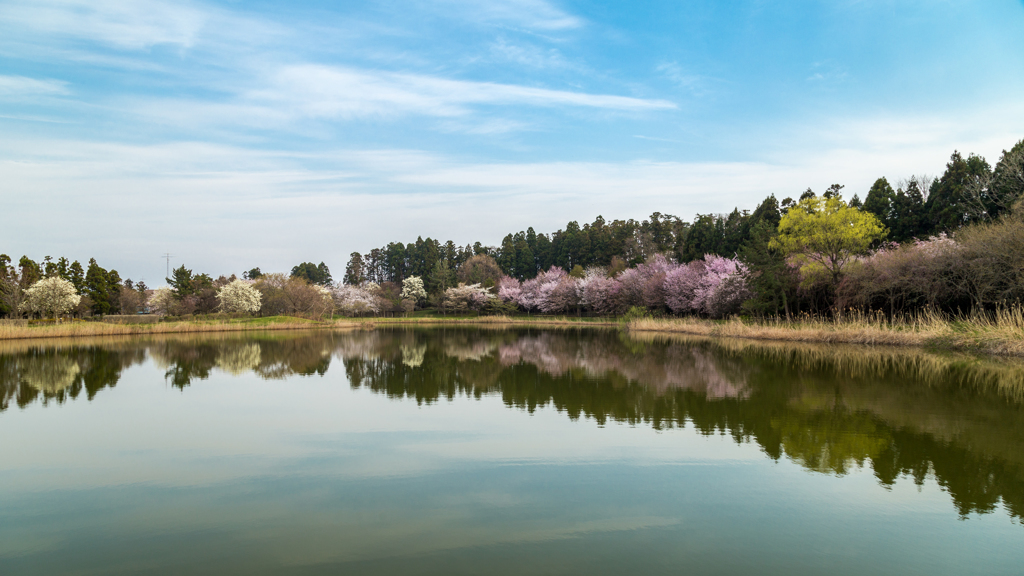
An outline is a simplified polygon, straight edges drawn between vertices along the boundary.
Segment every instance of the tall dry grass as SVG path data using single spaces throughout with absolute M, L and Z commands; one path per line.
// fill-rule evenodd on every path
M 0 340 L 71 338 L 106 336 L 118 336 L 164 334 L 229 332 L 278 330 L 314 329 L 318 328 L 345 329 L 349 326 L 327 322 L 315 322 L 297 318 L 275 317 L 237 321 L 195 321 L 171 322 L 151 324 L 114 324 L 99 322 L 72 322 L 56 325 L 32 326 L 16 326 L 0 325 Z
M 932 311 L 890 319 L 881 314 L 849 314 L 834 318 L 804 317 L 791 320 L 780 319 L 748 320 L 733 319 L 725 322 L 717 322 L 694 318 L 670 319 L 638 319 L 627 323 L 628 330 L 635 332 L 652 332 L 679 333 L 713 337 L 724 337 L 814 343 L 838 343 L 893 346 L 922 346 L 955 350 L 965 350 L 1001 355 L 1024 356 L 1024 308 L 1019 305 L 998 310 L 990 314 L 981 313 L 968 316 L 948 316 Z
M 378 326 L 401 325 L 425 326 L 434 325 L 459 325 L 472 326 L 487 325 L 491 326 L 497 325 L 531 327 L 584 326 L 610 327 L 619 326 L 619 323 L 611 320 L 601 320 L 581 319 L 569 317 L 520 317 L 498 316 L 481 316 L 472 318 L 372 318 L 356 320 L 339 320 L 338 324 L 352 324 L 371 329 Z

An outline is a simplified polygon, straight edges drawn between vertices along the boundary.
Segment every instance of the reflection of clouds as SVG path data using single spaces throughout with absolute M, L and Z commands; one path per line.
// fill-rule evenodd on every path
M 73 384 L 81 371 L 79 364 L 69 357 L 59 356 L 49 356 L 35 357 L 26 359 L 22 365 L 21 377 L 26 384 L 44 393 L 54 394 L 67 388 Z

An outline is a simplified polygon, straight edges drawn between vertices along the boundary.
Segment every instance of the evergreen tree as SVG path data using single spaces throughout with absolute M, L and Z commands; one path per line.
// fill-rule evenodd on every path
M 76 260 L 69 266 L 67 279 L 72 282 L 78 294 L 83 294 L 85 290 L 85 272 L 81 264 Z
M 537 273 L 534 254 L 527 241 L 524 234 L 522 239 L 518 240 L 516 244 L 516 252 L 515 277 L 521 280 L 529 279 L 535 277 Z
M 683 250 L 680 254 L 681 262 L 688 262 L 702 258 L 707 254 L 718 254 L 719 247 L 723 241 L 724 231 L 724 224 L 721 219 L 711 215 L 698 215 L 690 229 Z
M 991 218 L 995 218 L 1003 214 L 1017 202 L 1024 198 L 1024 140 L 1020 140 L 1010 151 L 1003 151 L 1002 156 L 996 165 L 991 177 L 986 205 L 986 210 Z
M 883 177 L 876 180 L 869 191 L 863 203 L 863 210 L 876 216 L 881 223 L 890 228 L 892 227 L 893 207 L 893 203 L 896 195 L 886 178 Z
M 908 182 L 906 191 L 900 189 L 894 197 L 889 239 L 900 242 L 926 235 L 927 227 L 925 217 L 925 205 L 924 198 L 917 180 L 913 178 Z
M 292 268 L 290 277 L 306 279 L 310 284 L 329 285 L 332 281 L 332 277 L 326 265 L 322 262 L 318 265 L 308 262 L 304 262 Z
M 925 211 L 930 233 L 952 232 L 970 221 L 971 209 L 967 196 L 967 188 L 976 178 L 988 178 L 991 170 L 984 158 L 972 154 L 965 160 L 959 152 L 954 152 L 946 166 L 946 170 L 934 187 L 926 202 Z
M 20 275 L 20 285 L 22 289 L 26 289 L 42 278 L 42 273 L 39 264 L 26 256 L 24 254 L 19 261 Z
M 194 295 L 197 291 L 192 270 L 188 269 L 187 270 L 183 264 L 172 271 L 172 277 L 165 279 L 172 291 L 176 299 L 180 300 L 187 296 Z
M 763 315 L 776 316 L 781 314 L 790 315 L 790 301 L 794 297 L 798 283 L 798 277 L 788 264 L 785 254 L 780 250 L 772 247 L 772 241 L 777 232 L 777 224 L 773 225 L 769 218 L 762 218 L 752 225 L 749 236 L 744 243 L 740 251 L 740 257 L 748 267 L 747 280 L 754 294 L 752 299 L 744 303 L 744 308 L 755 315 Z
M 350 254 L 350 259 L 346 267 L 343 283 L 350 285 L 361 285 L 366 279 L 365 268 L 362 256 L 359 252 L 354 252 Z
M 112 306 L 108 272 L 97 264 L 94 258 L 89 260 L 89 265 L 85 274 L 85 294 L 90 297 L 93 303 L 92 310 L 94 314 L 103 315 L 110 313 Z

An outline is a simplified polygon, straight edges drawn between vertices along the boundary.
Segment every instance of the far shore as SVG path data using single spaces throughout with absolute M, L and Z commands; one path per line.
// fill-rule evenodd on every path
M 923 315 L 893 323 L 858 317 L 835 320 L 811 319 L 758 321 L 737 319 L 720 321 L 692 318 L 648 318 L 632 319 L 529 316 L 439 316 L 346 318 L 330 320 L 314 320 L 285 316 L 233 319 L 206 319 L 143 323 L 84 322 L 78 321 L 42 326 L 0 325 L 0 340 L 43 339 L 106 336 L 121 336 L 283 330 L 369 330 L 391 326 L 449 326 L 586 327 L 623 328 L 631 332 L 685 334 L 714 338 L 735 338 L 787 342 L 913 347 L 941 350 L 962 351 L 1001 356 L 1024 356 L 1024 311 L 1017 308 L 1002 311 L 992 318 L 964 318 L 951 320 L 935 316 Z

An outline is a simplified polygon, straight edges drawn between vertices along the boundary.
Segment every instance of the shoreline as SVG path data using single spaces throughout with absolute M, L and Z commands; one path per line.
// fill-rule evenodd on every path
M 783 342 L 909 347 L 977 353 L 1000 356 L 1024 356 L 1024 319 L 1019 309 L 1003 312 L 994 319 L 946 319 L 924 316 L 893 324 L 862 318 L 845 320 L 761 321 L 715 321 L 695 318 L 637 319 L 625 323 L 619 320 L 564 317 L 519 317 L 495 316 L 452 318 L 423 317 L 403 318 L 367 318 L 318 321 L 283 316 L 237 320 L 204 320 L 139 324 L 92 322 L 79 322 L 53 326 L 0 326 L 0 340 L 58 339 L 103 336 L 139 336 L 163 334 L 187 334 L 289 330 L 371 330 L 388 326 L 488 326 L 604 328 L 622 327 L 631 332 L 644 333 L 684 334 L 713 338 L 731 338 Z
M 553 317 L 549 318 L 492 316 L 461 318 L 435 318 L 431 317 L 397 318 L 365 318 L 319 321 L 287 316 L 236 320 L 201 320 L 154 323 L 72 322 L 58 325 L 24 326 L 0 325 L 0 341 L 42 339 L 80 338 L 102 336 L 143 336 L 147 335 L 288 330 L 369 330 L 387 326 L 443 325 L 528 326 L 567 327 L 616 327 L 621 325 L 619 321 L 605 320 L 575 319 L 570 317 Z
M 964 352 L 997 356 L 1024 357 L 1024 327 L 1018 310 L 1001 313 L 997 320 L 973 319 L 948 320 L 925 316 L 892 325 L 882 322 L 860 318 L 844 321 L 819 320 L 747 322 L 736 320 L 721 322 L 691 318 L 677 319 L 642 319 L 629 322 L 627 328 L 632 332 L 692 335 L 713 338 L 730 338 L 795 343 L 850 344 L 884 347 L 916 347 L 929 350 Z

